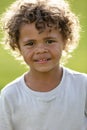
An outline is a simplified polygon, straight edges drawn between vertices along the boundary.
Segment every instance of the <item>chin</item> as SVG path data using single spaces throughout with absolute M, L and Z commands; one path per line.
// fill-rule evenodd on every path
M 52 71 L 54 69 L 52 68 L 40 68 L 35 70 L 38 72 L 43 73 L 47 73 L 48 71 L 48 73 Z

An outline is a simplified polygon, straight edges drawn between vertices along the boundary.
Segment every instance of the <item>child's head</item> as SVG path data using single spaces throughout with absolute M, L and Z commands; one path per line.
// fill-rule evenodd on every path
M 20 53 L 19 38 L 20 30 L 21 26 L 27 24 L 27 23 L 30 24 L 34 22 L 37 30 L 38 30 L 39 34 L 43 32 L 48 26 L 50 32 L 53 29 L 58 29 L 61 34 L 66 42 L 66 44 L 64 52 L 68 53 L 76 48 L 79 37 L 79 23 L 78 19 L 70 10 L 68 3 L 62 0 L 47 0 L 49 1 L 43 0 L 17 0 L 17 1 L 13 3 L 11 7 L 7 11 L 4 16 L 4 28 L 7 33 L 6 41 L 10 46 L 13 50 L 19 50 Z

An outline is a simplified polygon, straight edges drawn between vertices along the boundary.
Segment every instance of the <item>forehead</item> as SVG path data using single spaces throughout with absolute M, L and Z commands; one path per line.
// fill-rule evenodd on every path
M 20 31 L 20 37 L 26 37 L 24 36 L 28 37 L 26 36 L 32 37 L 36 37 L 41 36 L 39 37 L 44 36 L 51 36 L 56 37 L 54 36 L 58 37 L 57 36 L 63 37 L 62 36 L 58 30 L 58 29 L 51 28 L 47 27 L 40 33 L 40 31 L 35 27 L 35 23 L 30 23 L 32 24 L 25 24 L 21 26 Z
M 44 32 L 47 33 L 45 32 L 50 32 L 50 28 L 51 30 L 55 30 L 46 26 L 45 30 L 44 28 L 43 31 L 40 31 L 40 30 L 36 28 L 35 23 L 30 23 L 28 24 L 22 24 L 20 28 L 20 33 L 26 32 L 30 32 L 33 33 L 31 32 L 40 34 Z M 40 28 L 39 26 L 38 28 Z

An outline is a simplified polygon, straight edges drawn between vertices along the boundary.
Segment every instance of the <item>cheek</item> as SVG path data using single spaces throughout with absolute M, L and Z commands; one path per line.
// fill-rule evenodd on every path
M 62 53 L 63 49 L 63 47 L 59 45 L 58 45 L 53 48 L 52 49 L 52 50 L 56 56 L 60 57 Z
M 30 52 L 28 49 L 21 49 L 21 54 L 23 57 L 25 61 L 30 61 L 30 60 L 32 56 L 31 50 Z

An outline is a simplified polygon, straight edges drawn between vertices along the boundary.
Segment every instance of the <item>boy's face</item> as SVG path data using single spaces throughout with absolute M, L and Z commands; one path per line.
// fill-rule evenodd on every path
M 31 24 L 26 24 L 21 27 L 20 32 L 19 41 L 20 51 L 25 61 L 30 67 L 31 71 L 38 72 L 36 71 L 41 72 L 48 72 L 54 69 L 58 68 L 60 59 L 61 57 L 62 51 L 64 47 L 64 41 L 61 35 L 58 31 L 53 29 L 50 33 L 48 28 L 46 28 L 43 32 L 39 34 L 39 31 L 35 28 L 35 24 L 33 23 Z

